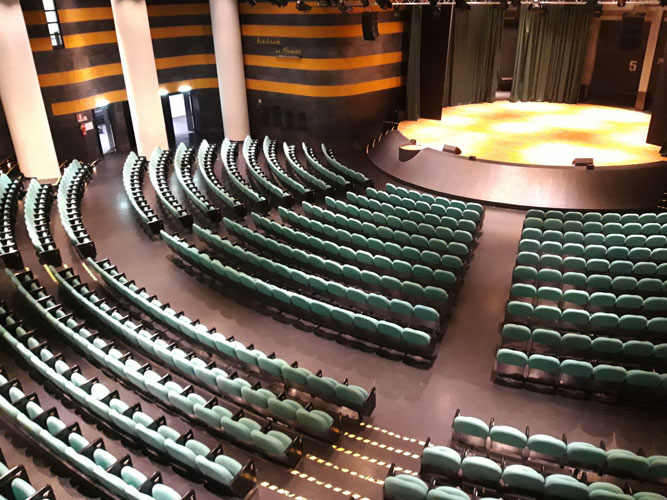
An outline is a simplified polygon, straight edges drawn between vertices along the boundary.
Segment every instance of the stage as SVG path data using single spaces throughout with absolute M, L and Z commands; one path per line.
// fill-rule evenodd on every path
M 456 106 L 444 108 L 441 121 L 423 119 L 399 123 L 399 131 L 409 139 L 414 139 L 423 146 L 441 150 L 444 144 L 456 146 L 462 150 L 462 155 L 500 162 L 535 165 L 571 165 L 572 160 L 577 157 L 593 158 L 596 166 L 642 164 L 663 161 L 658 147 L 645 143 L 651 114 L 620 108 L 582 104 L 566 104 L 535 102 L 499 102 Z

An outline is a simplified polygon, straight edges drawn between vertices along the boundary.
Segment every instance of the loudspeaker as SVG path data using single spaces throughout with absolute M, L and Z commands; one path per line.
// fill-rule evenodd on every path
M 572 163 L 573 166 L 578 167 L 585 167 L 588 169 L 593 169 L 594 167 L 594 162 L 593 158 L 575 158 Z
M 375 40 L 378 35 L 379 37 L 378 22 L 378 12 L 362 12 L 362 26 L 363 36 L 364 40 Z
M 643 27 L 645 18 L 643 14 L 624 14 L 621 25 L 620 38 L 620 50 L 631 51 L 636 50 L 640 47 L 642 39 Z
M 461 154 L 461 149 L 455 146 L 445 144 L 443 147 L 442 151 L 445 152 L 454 154 L 458 155 Z

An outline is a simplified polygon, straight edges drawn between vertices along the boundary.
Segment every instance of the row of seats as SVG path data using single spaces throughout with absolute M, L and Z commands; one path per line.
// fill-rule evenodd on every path
M 244 139 L 242 151 L 247 170 L 254 181 L 276 198 L 278 202 L 290 206 L 293 202 L 293 197 L 282 188 L 267 177 L 263 172 L 258 162 L 258 156 L 259 152 L 258 148 L 259 144 L 257 140 L 253 140 L 249 135 Z
M 314 436 L 329 439 L 335 436 L 334 419 L 327 413 L 321 410 L 306 408 L 298 401 L 290 400 L 289 405 L 295 409 L 288 419 L 281 411 L 275 411 L 269 400 L 274 401 L 282 400 L 285 394 L 276 394 L 257 383 L 253 384 L 235 373 L 229 374 L 215 365 L 202 360 L 192 351 L 188 352 L 134 323 L 116 307 L 97 296 L 69 269 L 60 272 L 52 268 L 54 275 L 63 289 L 82 307 L 113 331 L 124 337 L 129 343 L 144 351 L 152 358 L 157 360 L 183 376 L 190 381 L 253 410 L 269 416 Z
M 0 173 L 0 180 L 0 256 L 7 267 L 14 269 L 19 269 L 23 267 L 23 263 L 20 255 L 15 237 L 14 230 L 19 199 L 23 194 L 22 179 L 11 180 L 6 174 Z
M 628 260 L 617 260 L 613 261 L 603 258 L 562 257 L 554 254 L 539 254 L 534 252 L 520 251 L 516 259 L 516 264 L 534 267 L 538 269 L 543 268 L 548 268 L 566 271 L 574 271 L 594 274 L 608 274 L 612 276 L 633 276 L 638 278 L 649 277 L 667 278 L 667 262 L 659 263 L 642 260 L 635 262 Z
M 667 223 L 663 223 L 651 222 L 641 223 L 636 220 L 629 222 L 614 221 L 604 222 L 599 222 L 591 221 L 587 222 L 577 221 L 565 221 L 555 218 L 548 218 L 544 219 L 533 217 L 526 217 L 523 224 L 523 228 L 531 228 L 567 232 L 576 232 L 584 234 L 595 233 L 601 233 L 605 235 L 622 235 L 626 236 L 642 234 L 646 236 L 667 234 Z M 638 214 L 625 214 L 628 216 L 633 216 L 638 217 Z
M 236 159 L 238 151 L 238 143 L 230 141 L 228 138 L 225 138 L 221 146 L 221 158 L 223 166 L 223 170 L 232 185 L 248 199 L 258 205 L 267 212 L 270 207 L 269 200 L 265 198 L 262 194 L 256 191 L 242 176 L 237 167 Z
M 86 184 L 92 175 L 92 167 L 73 160 L 65 170 L 59 182 L 57 199 L 60 218 L 62 224 L 72 244 L 83 257 L 94 257 L 96 253 L 94 244 L 83 224 L 80 208 L 81 199 L 85 190 Z
M 53 265 L 61 265 L 61 257 L 56 245 L 50 229 L 50 214 L 53 201 L 53 193 L 51 185 L 47 184 L 42 185 L 35 179 L 31 179 L 29 186 L 24 199 L 24 216 L 26 227 L 29 237 L 36 252 L 41 261 Z
M 150 295 L 131 281 L 107 260 L 96 262 L 89 258 L 89 263 L 108 285 L 131 303 L 157 321 L 217 354 L 231 360 L 237 365 L 248 371 L 259 374 L 268 381 L 278 380 L 287 388 L 292 388 L 342 407 L 347 407 L 364 415 L 370 415 L 374 407 L 374 387 L 370 392 L 359 386 L 349 385 L 346 380 L 342 383 L 330 377 L 323 377 L 321 370 L 316 374 L 305 368 L 299 366 L 296 362 L 290 363 L 272 354 L 268 355 L 255 348 L 248 348 L 232 338 L 226 339 L 222 334 L 209 329 L 198 321 L 193 321 L 182 313 L 178 313 L 167 304 L 163 304 L 155 297 Z
M 284 258 L 298 266 L 310 269 L 317 273 L 333 276 L 340 281 L 344 281 L 353 285 L 367 289 L 381 292 L 388 297 L 397 298 L 406 298 L 410 297 L 414 300 L 418 300 L 437 308 L 443 306 L 426 299 L 433 297 L 444 297 L 447 293 L 445 289 L 451 289 L 457 278 L 450 271 L 438 270 L 434 271 L 426 266 L 413 266 L 416 279 L 428 283 L 434 283 L 440 286 L 428 285 L 424 286 L 413 281 L 401 280 L 393 276 L 363 269 L 351 264 L 341 264 L 335 260 L 327 259 L 306 251 L 286 245 L 234 221 L 226 220 L 224 224 L 229 233 L 234 235 L 247 244 Z M 212 238 L 211 243 L 216 244 L 216 239 Z M 426 292 L 427 288 L 432 291 Z
M 192 175 L 192 164 L 194 160 L 194 150 L 191 148 L 186 148 L 184 144 L 180 143 L 177 148 L 174 157 L 174 166 L 178 182 L 189 200 L 213 222 L 218 222 L 221 218 L 220 210 L 212 204 L 208 198 L 203 194 L 195 184 Z
M 348 167 L 342 164 L 336 157 L 332 149 L 327 147 L 323 144 L 321 144 L 322 152 L 331 168 L 352 182 L 363 187 L 372 186 L 374 181 L 361 172 Z
M 503 347 L 512 348 L 530 353 L 565 355 L 588 359 L 618 361 L 628 364 L 636 364 L 640 366 L 654 367 L 660 371 L 666 371 L 667 365 L 667 343 L 654 344 L 653 342 L 633 339 L 624 342 L 620 339 L 602 335 L 594 338 L 588 335 L 570 332 L 564 333 L 555 330 L 543 328 L 531 329 L 527 326 L 513 323 L 505 323 L 502 327 L 501 331 Z
M 333 190 L 332 186 L 317 176 L 313 174 L 304 167 L 299 160 L 296 154 L 296 149 L 294 145 L 288 145 L 287 143 L 283 143 L 283 151 L 288 163 L 297 176 L 304 180 L 309 185 L 320 191 L 327 192 Z
M 552 219 L 557 219 L 565 221 L 594 222 L 605 223 L 612 222 L 625 224 L 630 222 L 643 224 L 652 223 L 657 223 L 662 224 L 667 223 L 667 213 L 644 213 L 640 214 L 634 213 L 628 213 L 624 214 L 609 212 L 604 214 L 593 211 L 589 212 L 569 211 L 565 212 L 557 210 L 550 210 L 546 211 L 538 209 L 529 209 L 526 214 L 526 218 Z
M 12 422 L 15 428 L 20 431 L 41 448 L 55 461 L 68 464 L 68 466 L 77 471 L 80 476 L 111 496 L 131 500 L 177 500 L 194 499 L 194 493 L 190 492 L 183 495 L 161 482 L 159 474 L 148 476 L 133 467 L 129 457 L 118 458 L 106 450 L 103 440 L 99 438 L 91 442 L 82 435 L 77 424 L 67 425 L 60 419 L 56 409 L 44 410 L 40 405 L 38 397 L 34 394 L 25 395 L 18 381 L 9 381 L 0 374 L 0 410 L 7 421 Z
M 413 328 L 405 328 L 388 321 L 379 321 L 374 318 L 326 303 L 295 292 L 290 291 L 259 279 L 225 265 L 198 250 L 179 238 L 163 232 L 162 237 L 169 247 L 178 255 L 207 274 L 235 283 L 250 291 L 256 292 L 265 301 L 270 298 L 281 311 L 290 310 L 298 317 L 307 316 L 317 323 L 328 326 L 358 340 L 364 340 L 375 346 L 379 346 L 384 350 L 389 348 L 397 352 L 401 358 L 406 355 L 430 361 L 433 357 L 435 339 L 427 333 Z
M 117 391 L 113 391 L 95 378 L 87 379 L 78 366 L 71 366 L 59 355 L 55 355 L 47 346 L 15 323 L 16 319 L 10 313 L 1 320 L 0 331 L 7 342 L 24 361 L 47 381 L 105 424 L 117 429 L 161 456 L 165 457 L 187 469 L 191 478 L 202 479 L 223 493 L 244 498 L 254 488 L 256 481 L 253 463 L 243 466 L 233 458 L 223 453 L 222 447 L 218 446 L 213 450 L 205 444 L 195 439 L 191 430 L 181 433 L 167 425 L 165 417 L 152 418 L 141 411 L 141 406 L 123 401 Z M 198 398 L 198 403 L 204 405 L 203 398 Z
M 213 194 L 227 206 L 233 210 L 237 215 L 242 216 L 246 214 L 246 207 L 230 193 L 227 190 L 215 175 L 214 166 L 217 154 L 217 149 L 214 144 L 209 144 L 207 140 L 203 140 L 197 154 L 197 161 L 199 170 L 204 181 Z
M 193 217 L 180 203 L 173 193 L 169 185 L 168 178 L 168 166 L 170 162 L 170 151 L 163 151 L 160 147 L 156 147 L 151 156 L 149 163 L 149 174 L 152 185 L 160 201 L 165 209 L 186 228 L 190 228 L 193 222 Z
M 560 359 L 554 356 L 539 354 L 528 355 L 524 352 L 512 349 L 502 348 L 497 352 L 494 370 L 494 381 L 503 384 L 521 386 L 552 392 L 557 388 L 561 394 L 584 397 L 600 394 L 601 400 L 606 396 L 644 402 L 664 401 L 667 394 L 667 374 L 661 374 L 651 370 L 627 369 L 622 366 L 602 363 L 598 364 L 576 359 Z
M 168 374 L 159 374 L 148 363 L 140 364 L 129 352 L 124 354 L 89 329 L 83 322 L 79 322 L 41 288 L 30 271 L 14 275 L 8 272 L 15 287 L 41 317 L 45 319 L 57 332 L 82 353 L 85 358 L 108 371 L 112 376 L 130 385 L 135 392 L 140 392 L 153 400 L 192 421 L 207 428 L 211 432 L 272 460 L 292 466 L 298 462 L 302 454 L 300 435 L 292 435 L 288 429 L 280 427 L 280 432 L 291 440 L 291 444 L 286 446 L 287 439 L 282 436 L 278 438 L 275 433 L 267 434 L 274 428 L 270 423 L 262 425 L 254 418 L 247 418 L 243 412 L 218 403 L 215 398 L 207 400 L 189 388 L 184 388 L 172 380 Z M 277 401 L 274 405 L 277 411 L 294 414 L 298 411 L 288 403 Z M 205 367 L 195 367 L 201 374 L 206 374 Z M 231 387 L 238 395 L 242 386 Z M 208 369 L 212 378 L 217 377 L 217 372 Z M 253 430 L 261 431 L 252 435 Z
M 273 234 L 287 242 L 292 242 L 306 249 L 311 249 L 317 253 L 324 253 L 343 263 L 351 263 L 360 267 L 373 269 L 382 274 L 394 275 L 399 278 L 407 278 L 425 284 L 432 284 L 425 279 L 441 270 L 440 274 L 447 273 L 438 283 L 450 283 L 452 287 L 457 281 L 456 274 L 462 272 L 464 263 L 458 256 L 445 255 L 440 260 L 440 264 L 448 269 L 433 269 L 433 267 L 420 264 L 412 264 L 402 259 L 391 259 L 383 255 L 376 255 L 364 250 L 355 250 L 348 246 L 339 244 L 332 241 L 326 241 L 314 235 L 310 235 L 256 214 L 252 212 L 251 217 L 256 227 L 266 231 L 267 235 Z M 344 239 L 342 229 L 336 236 Z M 430 273 L 422 271 L 422 268 L 431 269 Z
M 621 448 L 607 449 L 603 442 L 598 446 L 585 442 L 567 442 L 567 435 L 559 438 L 543 434 L 530 435 L 530 428 L 522 430 L 506 425 L 496 425 L 492 418 L 489 424 L 476 417 L 462 416 L 458 410 L 452 424 L 452 439 L 466 447 L 483 448 L 511 459 L 521 457 L 524 464 L 539 468 L 541 461 L 552 462 L 557 465 L 594 471 L 603 474 L 644 481 L 653 481 L 667 478 L 667 456 L 657 455 L 647 457 Z M 426 462 L 435 467 L 442 467 L 449 471 L 453 469 L 458 454 L 452 450 L 441 450 L 442 447 L 425 448 L 422 460 L 422 465 Z
M 130 152 L 124 163 L 123 172 L 123 181 L 124 189 L 129 200 L 141 222 L 146 225 L 153 234 L 159 233 L 163 228 L 163 222 L 152 209 L 145 197 L 143 191 L 143 182 L 145 173 L 147 169 L 146 157 L 138 157 L 135 152 Z
M 362 220 L 362 218 L 350 217 L 321 208 L 308 202 L 303 202 L 302 207 L 306 215 L 319 220 L 327 225 L 337 226 L 344 229 L 349 229 L 351 243 L 357 246 L 385 252 L 397 256 L 401 256 L 407 248 L 411 247 L 420 250 L 431 250 L 442 255 L 457 255 L 464 259 L 466 258 L 473 240 L 469 232 L 462 231 L 450 232 L 444 236 L 452 236 L 447 240 L 437 237 L 434 230 L 431 236 L 427 237 L 415 231 L 409 233 L 401 229 L 393 229 L 386 225 L 377 225 L 374 221 Z
M 475 202 L 464 202 L 460 200 L 451 200 L 441 196 L 435 196 L 412 189 L 408 189 L 388 183 L 386 185 L 386 193 L 396 195 L 404 199 L 411 199 L 415 202 L 423 201 L 430 205 L 432 210 L 436 204 L 446 208 L 451 207 L 460 209 L 461 211 L 470 210 L 477 212 L 481 218 L 483 215 L 483 206 Z M 470 219 L 479 223 L 479 218 L 469 213 Z
M 512 300 L 507 303 L 506 312 L 506 319 L 539 325 L 560 325 L 585 330 L 589 329 L 611 331 L 618 329 L 639 334 L 650 333 L 661 333 L 660 337 L 665 337 L 664 333 L 667 332 L 667 317 L 656 317 L 648 318 L 644 315 L 634 314 L 619 314 L 607 312 L 590 312 L 584 309 L 572 308 L 561 309 L 556 306 L 542 304 L 535 306 L 528 302 Z
M 602 258 L 612 261 L 621 260 L 641 261 L 646 260 L 661 262 L 667 260 L 665 256 L 667 249 L 658 243 L 664 243 L 661 237 L 651 239 L 647 237 L 646 246 L 637 246 L 629 247 L 625 245 L 625 241 L 612 244 L 588 243 L 585 238 L 583 243 L 562 243 L 555 241 L 542 241 L 534 239 L 521 239 L 519 243 L 519 251 L 525 251 L 543 254 L 561 255 L 565 257 L 575 257 L 587 259 Z M 607 237 L 603 243 L 611 241 L 611 237 Z M 590 237 L 589 240 L 596 241 Z
M 368 293 L 359 288 L 347 286 L 337 281 L 328 280 L 275 261 L 270 258 L 264 257 L 222 238 L 208 230 L 195 225 L 194 232 L 211 247 L 250 266 L 258 271 L 263 271 L 269 274 L 269 279 L 278 279 L 288 283 L 288 286 L 304 290 L 308 295 L 321 296 L 325 299 L 347 308 L 361 308 L 370 314 L 376 316 L 385 314 L 403 325 L 416 327 L 425 327 L 435 332 L 440 332 L 440 316 L 437 310 L 429 306 L 415 305 L 400 299 L 390 299 L 382 295 L 374 293 Z M 448 298 L 446 294 L 443 298 L 443 306 Z
M 647 236 L 642 234 L 626 235 L 617 233 L 605 234 L 599 231 L 593 231 L 586 233 L 576 231 L 544 230 L 537 228 L 523 228 L 521 235 L 521 240 L 535 240 L 541 242 L 549 242 L 558 243 L 562 245 L 570 244 L 599 245 L 607 247 L 622 246 L 629 248 L 643 247 L 660 248 L 660 245 L 664 243 L 663 235 L 651 235 Z
M 319 161 L 313 148 L 308 146 L 302 142 L 302 149 L 308 163 L 312 169 L 332 184 L 340 188 L 349 189 L 351 184 L 345 177 L 331 170 Z
M 401 205 L 397 205 L 348 191 L 345 198 L 355 207 L 368 210 L 376 214 L 380 214 L 386 217 L 395 217 L 401 220 L 408 227 L 407 221 L 417 224 L 428 224 L 435 228 L 443 228 L 438 230 L 442 236 L 447 236 L 449 232 L 444 230 L 468 232 L 472 237 L 477 234 L 478 229 L 476 220 L 462 218 L 454 207 L 448 212 L 452 215 L 447 215 L 448 209 L 439 204 L 429 205 L 425 202 L 418 202 L 417 208 L 408 209 Z M 393 203 L 400 203 L 402 199 L 395 195 L 391 195 L 396 197 Z M 469 216 L 481 218 L 481 214 L 474 215 L 471 210 Z M 346 211 L 353 210 L 347 204 Z M 464 235 L 461 239 L 468 240 Z
M 7 500 L 55 500 L 51 486 L 45 486 L 38 490 L 32 485 L 24 466 L 22 465 L 10 467 L 1 450 L 0 453 L 0 495 Z
M 277 141 L 272 140 L 266 135 L 263 141 L 263 152 L 270 170 L 278 180 L 295 194 L 297 194 L 309 199 L 312 199 L 313 194 L 312 190 L 304 185 L 298 180 L 288 174 L 281 166 L 277 154 Z

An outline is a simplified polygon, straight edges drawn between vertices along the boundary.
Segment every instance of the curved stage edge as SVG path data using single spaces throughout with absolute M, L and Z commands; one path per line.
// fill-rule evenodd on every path
M 639 165 L 599 167 L 591 170 L 580 167 L 561 167 L 499 163 L 486 160 L 474 160 L 429 148 L 425 148 L 408 161 L 399 161 L 399 148 L 411 141 L 395 129 L 383 136 L 368 152 L 369 159 L 376 167 L 392 178 L 418 189 L 493 205 L 517 208 L 548 208 L 566 210 L 651 210 L 662 204 L 667 186 L 667 161 Z

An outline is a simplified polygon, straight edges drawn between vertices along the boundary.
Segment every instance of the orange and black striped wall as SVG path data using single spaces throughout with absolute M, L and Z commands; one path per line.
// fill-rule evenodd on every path
M 246 83 L 251 127 L 254 135 L 269 135 L 297 140 L 316 137 L 342 147 L 362 147 L 376 133 L 384 119 L 402 104 L 407 63 L 406 16 L 405 12 L 378 11 L 379 37 L 373 41 L 363 40 L 360 9 L 343 15 L 338 9 L 313 7 L 307 14 L 297 11 L 291 2 L 286 8 L 275 7 L 265 1 L 254 6 L 244 3 L 240 4 Z

